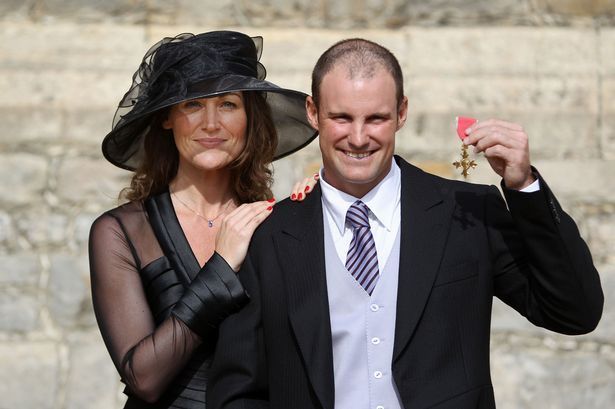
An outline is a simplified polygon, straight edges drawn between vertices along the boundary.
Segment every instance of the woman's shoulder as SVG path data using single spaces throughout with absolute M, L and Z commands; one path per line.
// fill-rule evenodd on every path
M 147 223 L 147 216 L 142 201 L 132 201 L 120 205 L 112 209 L 106 211 L 96 218 L 92 224 L 91 232 L 99 230 L 110 231 L 125 230 L 130 226 L 142 225 L 143 223 Z

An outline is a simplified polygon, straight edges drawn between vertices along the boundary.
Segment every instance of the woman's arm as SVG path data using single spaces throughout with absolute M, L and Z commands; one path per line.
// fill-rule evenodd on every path
M 131 392 L 142 400 L 153 402 L 159 398 L 171 381 L 185 365 L 192 353 L 201 343 L 201 339 L 181 321 L 171 316 L 156 327 L 143 287 L 134 256 L 127 238 L 118 221 L 110 215 L 104 215 L 93 224 L 90 234 L 89 249 L 92 295 L 95 314 L 102 336 L 113 361 L 123 381 Z

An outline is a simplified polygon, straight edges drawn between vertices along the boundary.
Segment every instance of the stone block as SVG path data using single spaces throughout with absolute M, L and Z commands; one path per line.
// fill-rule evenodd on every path
M 73 0 L 43 0 L 39 13 L 42 17 L 74 20 L 86 22 L 97 22 L 103 19 L 134 23 L 141 23 L 146 20 L 147 12 L 147 0 L 91 0 L 87 1 Z
M 498 23 L 518 24 L 527 22 L 529 18 L 528 13 L 528 5 L 527 1 L 503 0 L 492 1 L 486 0 L 475 0 L 470 2 L 462 0 L 431 0 L 427 2 L 419 0 L 411 0 L 406 2 L 406 11 L 409 15 L 409 24 L 442 26 L 453 25 L 461 25 L 465 26 L 476 25 L 484 25 Z
M 173 21 L 180 24 L 193 23 L 203 26 L 208 26 L 212 29 L 233 26 L 246 22 L 245 18 L 241 19 L 240 2 L 229 0 L 221 0 L 213 2 L 204 5 L 202 1 L 196 0 L 176 0 L 173 5 L 163 0 L 156 0 L 154 3 L 159 11 L 157 14 L 163 14 L 172 13 Z
M 15 228 L 18 233 L 21 240 L 20 246 L 30 249 L 35 246 L 40 245 L 44 245 L 48 237 L 48 227 L 47 223 L 43 221 L 49 217 L 49 209 L 45 206 L 39 203 L 38 205 L 34 206 L 23 207 L 14 213 Z
M 594 115 L 598 113 L 598 92 L 595 79 L 590 78 L 564 77 L 551 76 L 534 78 L 526 77 L 492 76 L 487 78 L 478 76 L 422 76 L 408 78 L 405 85 L 411 110 L 444 112 L 448 111 L 472 114 L 476 112 L 498 112 L 509 113 L 524 112 L 583 113 Z
M 28 19 L 29 15 L 29 11 L 35 1 L 36 0 L 3 0 L 0 4 L 0 15 L 1 20 L 6 21 L 18 21 L 20 22 Z
M 146 30 L 145 37 L 145 42 L 146 46 L 141 54 L 143 55 L 147 49 L 166 37 L 174 37 L 183 33 L 190 33 L 194 34 L 216 30 L 221 28 L 212 27 L 188 21 L 177 24 L 153 24 Z M 171 11 L 165 11 L 164 14 L 175 14 L 175 8 L 173 4 L 169 2 L 154 0 L 153 3 L 163 3 L 166 7 L 174 9 Z M 240 31 L 241 32 L 248 33 L 248 28 L 232 27 L 225 27 L 224 29 Z M 156 7 L 162 10 L 162 6 L 157 5 Z
M 10 288 L 5 288 L 0 293 L 0 332 L 26 332 L 36 330 L 39 324 L 39 312 L 41 307 L 39 298 L 31 291 L 20 290 L 16 291 Z
M 86 256 L 84 255 L 78 257 L 63 253 L 56 253 L 51 256 L 48 301 L 48 308 L 54 321 L 64 328 L 71 328 L 80 325 L 90 326 L 94 324 L 89 281 L 89 269 Z
M 21 234 L 31 246 L 43 247 L 51 245 L 55 247 L 63 246 L 67 238 L 67 226 L 69 222 L 67 216 L 63 214 L 53 213 L 48 207 L 44 207 L 40 205 L 36 205 L 31 207 L 20 209 L 16 214 L 16 224 L 17 228 Z
M 586 408 L 599 409 L 609 407 L 615 399 L 615 373 L 613 357 L 603 356 L 598 352 L 578 350 L 560 351 L 547 349 L 543 345 L 521 346 L 506 344 L 493 347 L 491 363 L 494 387 L 498 409 L 542 409 L 547 408 L 570 409 Z
M 66 111 L 66 121 L 65 130 L 62 136 L 68 142 L 83 144 L 79 148 L 80 151 L 86 151 L 92 155 L 101 155 L 101 144 L 104 137 L 112 128 L 112 122 L 115 112 L 115 108 L 111 107 L 104 109 L 74 109 Z M 120 97 L 117 98 L 119 103 Z
M 267 67 L 268 78 L 283 86 L 291 86 L 277 79 L 285 75 L 301 75 L 306 77 L 301 81 L 308 85 L 303 90 L 310 90 L 310 80 L 311 72 L 320 55 L 327 49 L 338 41 L 348 38 L 358 37 L 365 38 L 383 45 L 396 54 L 403 55 L 406 51 L 406 36 L 404 31 L 366 30 L 313 30 L 300 28 L 292 30 L 280 30 L 264 28 L 260 29 L 245 29 L 249 35 L 261 35 L 264 40 L 261 62 Z M 297 46 L 304 43 L 308 38 L 310 46 Z
M 580 2 L 575 0 L 536 0 L 534 3 L 537 10 L 544 13 L 553 13 L 560 14 L 568 16 L 596 17 L 604 14 L 615 14 L 615 1 L 611 0 L 588 0 Z
M 33 287 L 37 286 L 42 266 L 37 256 L 30 253 L 19 253 L 15 254 L 0 254 L 0 285 L 9 285 L 23 287 Z
M 615 70 L 614 75 L 603 81 L 602 92 L 601 111 L 601 131 L 602 157 L 607 160 L 615 160 Z
M 602 214 L 590 216 L 585 220 L 585 230 L 587 231 L 588 243 L 596 262 L 615 265 L 615 254 L 612 252 L 615 247 L 615 214 L 611 213 L 609 214 Z
M 512 113 L 510 118 L 503 118 L 522 125 L 529 137 L 531 158 L 536 159 L 556 160 L 583 159 L 601 159 L 601 150 L 599 134 L 597 127 L 598 120 L 597 115 L 586 112 L 552 112 L 545 110 L 547 112 L 534 112 Z
M 18 408 L 55 409 L 56 396 L 61 388 L 59 374 L 60 366 L 57 348 L 52 342 L 0 342 L 0 395 L 2 399 L 0 405 L 1 409 Z
M 103 211 L 108 209 L 102 209 L 97 213 L 80 213 L 75 217 L 74 226 L 72 233 L 72 239 L 78 249 L 86 250 L 89 237 L 89 233 L 91 226 L 94 221 Z
M 47 142 L 57 140 L 61 133 L 62 123 L 62 114 L 57 110 L 39 106 L 28 107 L 16 108 L 6 107 L 0 108 L 0 122 L 3 126 L 0 132 L 0 146 L 5 146 L 14 149 L 26 143 L 35 142 L 33 143 Z M 28 118 L 27 122 L 23 118 Z
M 241 1 L 230 4 L 224 2 L 204 8 L 194 0 L 180 0 L 176 6 L 177 17 L 172 20 L 161 20 L 178 22 L 185 21 L 194 21 L 200 17 L 205 24 L 214 26 L 227 25 L 293 27 L 307 26 L 334 29 L 344 29 L 360 27 L 383 28 L 394 28 L 409 24 L 434 25 L 461 24 L 484 24 L 488 22 L 525 22 L 529 20 L 526 2 L 519 2 L 512 0 L 500 0 L 495 2 L 484 0 L 469 3 L 457 0 L 432 1 L 428 2 L 395 0 L 371 0 L 365 1 L 349 0 L 330 2 L 322 0 L 314 2 L 303 0 L 290 3 L 282 0 L 268 0 L 256 2 Z M 159 13 L 171 7 L 164 6 L 153 11 Z M 213 12 L 209 15 L 202 12 L 213 7 Z M 185 17 L 180 13 L 186 13 Z
M 60 200 L 70 203 L 78 203 L 85 204 L 91 202 L 97 202 L 98 205 L 110 208 L 114 206 L 117 202 L 117 195 L 123 187 L 128 186 L 131 173 L 119 169 L 104 160 L 101 154 L 100 158 L 92 159 L 83 157 L 69 158 L 65 158 L 61 164 L 58 173 L 58 178 L 57 193 Z
M 535 165 L 545 178 L 552 190 L 559 196 L 573 198 L 589 202 L 612 201 L 612 192 L 615 191 L 615 179 L 611 176 L 615 174 L 615 161 L 610 161 L 590 160 L 584 161 L 570 160 L 558 161 L 536 160 Z
M 615 264 L 610 264 L 608 265 L 598 265 L 597 268 L 600 274 L 601 282 L 605 300 L 602 318 L 596 330 L 588 335 L 584 335 L 581 339 L 596 340 L 603 343 L 612 345 L 612 341 L 615 340 Z
M 615 27 L 604 27 L 600 29 L 599 41 L 600 40 L 599 46 L 600 60 L 601 65 L 600 69 L 605 78 L 611 78 L 615 77 Z
M 492 76 L 502 76 L 517 77 L 547 75 L 564 76 L 568 75 L 581 76 L 595 76 L 597 63 L 596 46 L 597 38 L 594 30 L 590 29 L 515 27 L 476 27 L 420 28 L 408 28 L 408 53 L 398 54 L 398 58 L 405 61 L 408 68 L 405 73 L 408 77 L 421 76 L 485 76 L 481 80 L 488 84 Z
M 602 118 L 602 128 L 601 132 L 602 150 L 602 157 L 606 160 L 611 161 L 615 160 L 615 114 L 611 114 L 609 115 L 604 115 Z
M 324 9 L 324 27 L 344 29 L 369 27 L 374 28 L 399 27 L 408 22 L 409 17 L 407 1 L 395 0 L 386 1 L 376 0 L 360 2 L 349 0 L 347 1 L 329 2 Z
M 40 198 L 46 185 L 47 173 L 47 167 L 46 158 L 25 153 L 0 153 L 0 178 L 3 182 L 3 186 L 11 186 L 10 194 L 4 194 L 0 199 L 0 204 L 4 206 L 18 206 L 30 203 L 32 200 Z
M 11 91 L 0 93 L 0 110 L 6 107 L 17 108 L 28 108 L 42 106 L 55 109 L 62 108 L 69 110 L 87 104 L 88 108 L 95 108 L 109 109 L 113 112 L 122 96 L 128 89 L 131 83 L 132 71 L 119 73 L 115 72 L 67 71 L 49 71 L 43 70 L 33 71 L 14 69 L 5 69 L 0 71 L 0 89 L 7 89 Z M 140 59 L 136 63 L 134 69 L 138 66 Z
M 66 409 L 106 409 L 116 407 L 115 397 L 118 388 L 119 378 L 111 359 L 108 354 L 98 329 L 86 332 L 73 332 L 69 334 L 69 367 L 66 385 Z
M 16 236 L 14 227 L 12 221 L 11 216 L 7 213 L 1 210 L 0 211 L 0 244 L 5 245 L 3 246 L 9 247 L 9 244 L 15 240 Z
M 104 73 L 109 71 L 126 72 L 128 76 L 127 83 L 148 47 L 144 40 L 145 27 L 135 25 L 101 24 L 80 24 L 68 21 L 54 24 L 17 23 L 7 23 L 0 26 L 0 34 L 4 40 L 0 46 L 0 55 L 4 55 L 0 63 L 0 69 L 12 69 L 34 71 L 85 71 Z

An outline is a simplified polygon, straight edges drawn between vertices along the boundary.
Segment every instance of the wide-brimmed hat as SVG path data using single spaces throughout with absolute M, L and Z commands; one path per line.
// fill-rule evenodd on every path
M 133 76 L 132 85 L 120 102 L 113 120 L 112 130 L 105 137 L 101 145 L 104 157 L 118 167 L 130 170 L 136 169 L 143 158 L 144 137 L 148 132 L 155 114 L 162 109 L 187 100 L 240 91 L 255 91 L 263 93 L 270 108 L 278 139 L 277 148 L 274 159 L 279 159 L 300 149 L 312 141 L 318 133 L 308 124 L 305 108 L 306 93 L 283 88 L 264 80 L 267 71 L 259 61 L 262 50 L 262 37 L 250 37 L 242 33 L 229 31 L 215 31 L 196 35 L 189 33 L 163 39 L 147 51 L 139 68 Z

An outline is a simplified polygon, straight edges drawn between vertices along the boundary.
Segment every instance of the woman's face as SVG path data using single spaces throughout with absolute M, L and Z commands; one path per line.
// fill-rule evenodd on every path
M 241 153 L 245 145 L 247 125 L 247 117 L 241 92 L 233 92 L 217 96 L 184 101 L 171 107 L 168 117 L 162 124 L 163 128 L 172 130 L 175 143 L 179 152 L 180 161 L 179 166 L 191 166 L 207 171 L 212 171 L 224 169 Z

